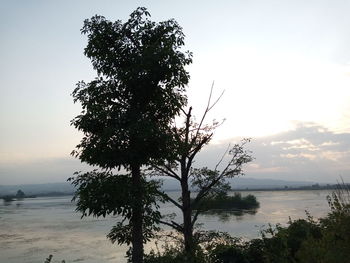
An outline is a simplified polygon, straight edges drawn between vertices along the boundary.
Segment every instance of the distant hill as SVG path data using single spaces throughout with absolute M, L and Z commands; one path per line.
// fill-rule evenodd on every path
M 310 186 L 316 183 L 315 182 L 303 181 L 291 181 L 271 179 L 261 179 L 242 177 L 234 178 L 229 180 L 230 183 L 233 190 L 243 190 L 248 189 L 252 190 L 257 189 L 281 189 L 286 187 L 291 188 L 295 188 L 305 186 Z M 180 190 L 179 183 L 174 179 L 166 178 L 163 183 L 163 189 L 169 191 L 173 191 Z
M 315 182 L 305 181 L 291 181 L 272 179 L 258 179 L 254 178 L 238 177 L 240 178 L 235 178 L 230 180 L 231 186 L 234 189 L 247 189 L 245 188 L 254 189 L 263 189 L 280 188 L 291 187 L 293 188 L 305 186 L 310 186 L 316 184 Z
M 291 188 L 306 186 L 310 186 L 316 183 L 315 182 L 301 181 L 290 181 L 270 179 L 261 179 L 241 177 L 239 178 L 234 178 L 229 181 L 233 190 L 243 190 L 247 189 L 251 190 L 258 189 L 281 189 L 286 187 Z M 68 181 L 63 183 L 56 183 L 36 184 L 14 185 L 0 185 L 0 196 L 7 195 L 15 195 L 19 189 L 23 191 L 26 195 L 31 195 L 46 194 L 56 192 L 70 194 L 74 192 L 74 188 Z M 174 179 L 166 178 L 164 180 L 162 188 L 167 191 L 175 191 L 180 190 L 179 183 Z

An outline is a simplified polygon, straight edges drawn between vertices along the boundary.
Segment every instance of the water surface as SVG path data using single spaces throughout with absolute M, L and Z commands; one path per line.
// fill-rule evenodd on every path
M 75 212 L 75 205 L 71 201 L 71 197 L 49 197 L 26 199 L 8 204 L 0 202 L 0 262 L 15 263 L 23 262 L 28 263 L 43 262 L 50 253 L 54 255 L 53 262 L 60 262 L 64 259 L 68 262 L 82 262 L 86 263 L 99 262 L 126 262 L 124 256 L 127 248 L 111 244 L 106 235 L 118 219 L 116 216 L 103 219 L 98 219 L 90 217 L 81 219 L 79 214 Z M 274 224 L 279 223 L 286 224 L 290 219 L 306 218 L 305 210 L 309 211 L 315 218 L 325 216 L 329 211 L 326 197 L 330 192 L 326 190 L 314 191 L 268 191 L 242 192 L 242 195 L 251 194 L 255 195 L 260 203 L 260 207 L 255 214 L 244 214 L 239 216 L 223 214 L 219 215 L 206 214 L 199 217 L 198 221 L 202 223 L 201 228 L 205 230 L 215 230 L 228 232 L 232 235 L 247 238 L 254 238 L 259 236 L 261 230 L 267 227 L 268 223 Z M 161 209 L 162 213 L 175 213 L 179 214 L 179 210 L 171 204 L 162 204 Z M 179 196 L 179 192 L 170 192 L 173 197 Z M 149 249 L 152 243 L 145 248 Z M 177 220 L 181 220 L 178 215 Z

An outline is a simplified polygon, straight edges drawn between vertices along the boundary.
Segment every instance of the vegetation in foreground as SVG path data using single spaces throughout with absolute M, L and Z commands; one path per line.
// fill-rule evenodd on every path
M 151 253 L 145 256 L 145 263 L 174 263 L 178 262 L 231 263 L 254 263 L 258 262 L 265 263 L 308 263 L 312 262 L 319 263 L 341 263 L 348 262 L 350 257 L 350 190 L 349 186 L 345 184 L 327 198 L 331 211 L 327 216 L 318 220 L 314 220 L 308 213 L 307 219 L 300 219 L 289 222 L 288 226 L 284 226 L 278 225 L 274 227 L 270 226 L 267 230 L 263 231 L 261 238 L 245 241 L 239 238 L 230 237 L 227 233 L 215 232 L 204 232 L 196 237 L 197 247 L 195 258 L 188 260 L 181 244 L 182 243 L 173 243 L 173 245 L 164 247 L 163 252 L 157 251 L 151 251 Z

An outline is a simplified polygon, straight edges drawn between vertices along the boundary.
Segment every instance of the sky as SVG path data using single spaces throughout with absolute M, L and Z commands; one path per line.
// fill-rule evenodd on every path
M 199 119 L 205 107 L 211 86 L 214 80 L 214 98 L 225 92 L 222 98 L 207 118 L 209 123 L 212 119 L 225 120 L 224 124 L 217 129 L 213 142 L 201 152 L 195 165 L 209 166 L 214 165 L 228 145 L 247 137 L 253 138 L 247 148 L 253 152 L 254 161 L 245 167 L 246 177 L 334 183 L 342 177 L 349 182 L 350 178 L 350 32 L 350 2 L 338 0 L 298 0 L 164 1 L 106 1 L 77 1 L 0 0 L 0 171 L 0 184 L 20 184 L 58 182 L 64 181 L 76 171 L 87 167 L 69 155 L 82 136 L 69 123 L 80 111 L 80 105 L 74 104 L 70 94 L 79 80 L 89 81 L 95 77 L 90 61 L 82 54 L 88 39 L 79 33 L 84 20 L 98 14 L 114 21 L 118 19 L 125 21 L 131 12 L 141 5 L 147 7 L 152 16 L 152 20 L 161 21 L 173 18 L 181 25 L 186 36 L 186 49 L 193 52 L 193 64 L 187 68 L 192 78 L 187 89 L 189 101 Z

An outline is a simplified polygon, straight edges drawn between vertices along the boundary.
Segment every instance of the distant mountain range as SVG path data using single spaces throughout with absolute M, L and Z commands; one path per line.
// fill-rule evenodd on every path
M 241 177 L 239 178 L 234 178 L 229 181 L 233 190 L 243 190 L 250 189 L 248 190 L 261 189 L 275 189 L 292 188 L 296 188 L 306 186 L 310 186 L 315 184 L 315 182 L 301 181 L 290 181 L 270 179 L 261 179 Z M 74 187 L 66 182 L 64 183 L 56 183 L 36 184 L 14 185 L 0 185 L 0 196 L 7 195 L 12 195 L 16 194 L 19 189 L 23 191 L 27 195 L 49 194 L 52 193 L 63 193 L 70 194 L 74 192 Z M 166 191 L 175 191 L 180 190 L 179 184 L 176 180 L 167 178 L 163 182 L 162 188 Z

